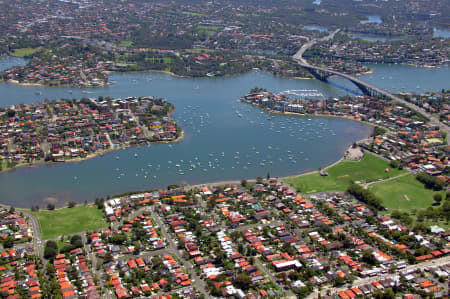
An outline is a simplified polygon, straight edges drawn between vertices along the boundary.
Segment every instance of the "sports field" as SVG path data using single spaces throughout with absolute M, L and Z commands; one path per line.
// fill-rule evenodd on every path
M 347 186 L 352 181 L 364 183 L 392 177 L 399 175 L 405 172 L 405 170 L 391 169 L 388 162 L 372 154 L 366 153 L 361 161 L 355 161 L 345 160 L 325 170 L 328 174 L 328 176 L 321 176 L 318 171 L 313 173 L 293 177 L 285 178 L 284 181 L 303 193 L 313 192 L 334 191 L 342 191 L 346 190 Z M 388 168 L 388 172 L 384 171 Z
M 84 231 L 97 229 L 108 226 L 103 216 L 103 211 L 93 206 L 79 205 L 73 208 L 61 208 L 51 211 L 45 210 L 41 210 L 38 212 L 30 212 L 38 221 L 42 239 L 48 239 L 64 235 L 66 235 Z
M 370 188 L 375 194 L 379 198 L 383 201 L 383 205 L 390 210 L 410 211 L 412 209 L 425 209 L 433 204 L 433 195 L 438 192 L 425 188 L 423 184 L 416 180 L 415 176 L 411 174 L 389 181 L 373 184 Z M 443 198 L 445 198 L 445 192 L 441 191 Z

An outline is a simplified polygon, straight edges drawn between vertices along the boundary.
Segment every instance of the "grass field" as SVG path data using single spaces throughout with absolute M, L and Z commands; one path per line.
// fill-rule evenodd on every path
M 201 16 L 205 15 L 200 13 L 186 12 L 187 11 L 183 12 L 184 15 L 193 16 Z
M 66 235 L 84 231 L 97 229 L 108 226 L 103 217 L 103 212 L 95 207 L 91 206 L 79 205 L 73 208 L 62 208 L 54 210 L 55 211 L 42 210 L 38 212 L 29 212 L 36 218 L 39 223 L 40 230 L 42 239 L 47 239 L 57 237 L 62 235 Z
M 200 26 L 202 25 L 196 27 L 197 30 L 214 31 L 217 31 L 218 29 L 218 27 L 212 26 Z
M 133 42 L 128 40 L 123 40 L 125 41 L 121 41 L 119 45 L 122 46 L 129 47 L 133 46 Z
M 156 60 L 160 61 L 158 60 L 162 59 L 164 63 L 168 63 L 172 62 L 172 58 L 170 57 L 163 57 L 161 58 L 145 58 L 145 62 L 146 61 L 156 62 L 154 61 Z
M 196 48 L 198 49 L 189 49 L 186 51 L 193 53 L 212 53 L 216 51 L 212 49 L 200 49 Z
M 412 209 L 425 209 L 433 203 L 433 195 L 438 192 L 425 188 L 424 185 L 415 179 L 414 175 L 410 174 L 390 181 L 373 184 L 370 189 L 383 201 L 384 206 L 390 210 L 410 211 Z M 445 192 L 441 191 L 443 198 L 445 198 Z
M 22 57 L 28 56 L 33 54 L 38 51 L 41 50 L 41 47 L 36 47 L 38 48 L 27 48 L 15 49 L 12 54 L 13 56 Z
M 362 183 L 396 176 L 405 172 L 406 171 L 395 169 L 391 169 L 388 162 L 371 154 L 366 153 L 361 161 L 350 161 L 348 160 L 342 161 L 326 170 L 329 175 L 325 177 L 320 176 L 319 172 L 299 176 L 295 177 L 285 178 L 284 181 L 304 193 L 311 192 L 334 191 L 345 191 L 350 181 L 358 181 Z M 386 167 L 390 169 L 390 172 L 385 172 Z

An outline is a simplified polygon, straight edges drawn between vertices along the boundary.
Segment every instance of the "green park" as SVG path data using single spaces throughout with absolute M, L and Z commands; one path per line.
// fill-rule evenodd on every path
M 425 209 L 433 204 L 433 194 L 440 193 L 445 199 L 445 192 L 443 191 L 437 192 L 430 189 L 426 189 L 423 184 L 418 181 L 412 174 L 410 174 L 388 181 L 380 183 L 376 183 L 370 186 L 370 190 L 379 198 L 382 200 L 385 207 L 390 210 L 399 210 L 407 213 L 413 209 Z
M 67 235 L 90 230 L 94 230 L 108 226 L 103 216 L 103 211 L 92 205 L 79 205 L 71 208 L 60 208 L 53 210 L 43 210 L 30 212 L 38 221 L 42 239 L 51 239 L 63 235 Z
M 363 184 L 394 177 L 407 172 L 405 171 L 391 168 L 388 162 L 372 154 L 366 153 L 363 158 L 359 161 L 344 160 L 324 170 L 328 175 L 321 175 L 320 171 L 316 171 L 311 173 L 293 177 L 286 178 L 285 181 L 299 191 L 303 193 L 308 193 L 328 191 L 345 191 L 351 181 Z
M 20 57 L 26 57 L 30 56 L 35 53 L 41 50 L 43 48 L 41 47 L 38 47 L 34 48 L 25 48 L 15 49 L 12 53 L 13 56 Z

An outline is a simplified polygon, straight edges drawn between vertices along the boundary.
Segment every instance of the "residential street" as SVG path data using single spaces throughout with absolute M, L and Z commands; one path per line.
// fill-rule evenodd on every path
M 170 249 L 173 254 L 178 258 L 194 280 L 196 288 L 206 297 L 208 297 L 208 293 L 206 287 L 206 285 L 202 279 L 196 274 L 195 270 L 191 264 L 181 255 L 177 249 L 177 246 L 170 235 L 167 231 L 164 224 L 161 220 L 159 216 L 154 212 L 153 206 L 150 210 L 152 216 L 155 221 L 160 228 L 165 240 L 167 240 L 171 248 Z

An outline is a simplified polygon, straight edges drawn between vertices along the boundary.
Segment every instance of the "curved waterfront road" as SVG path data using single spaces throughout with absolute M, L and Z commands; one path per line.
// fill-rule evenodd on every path
M 404 105 L 412 110 L 416 111 L 424 116 L 429 119 L 429 123 L 434 126 L 438 126 L 443 131 L 450 137 L 450 127 L 445 124 L 441 122 L 435 117 L 426 111 L 422 108 L 403 99 L 389 92 L 370 84 L 365 82 L 354 76 L 350 75 L 340 72 L 312 65 L 307 62 L 303 57 L 304 52 L 314 45 L 316 43 L 322 41 L 326 41 L 334 38 L 335 34 L 339 32 L 340 28 L 335 31 L 322 39 L 315 39 L 303 45 L 297 53 L 293 55 L 293 59 L 297 61 L 299 65 L 307 69 L 314 69 L 314 70 L 335 75 L 347 79 L 355 84 L 363 86 L 368 89 L 376 92 L 384 96 Z M 447 145 L 449 140 L 447 138 Z

